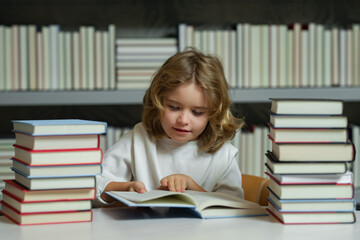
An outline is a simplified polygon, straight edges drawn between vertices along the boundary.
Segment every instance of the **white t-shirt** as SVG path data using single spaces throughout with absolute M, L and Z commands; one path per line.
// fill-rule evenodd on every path
M 243 191 L 241 185 L 241 173 L 234 156 L 237 154 L 237 149 L 229 143 L 225 143 L 222 148 L 213 154 L 203 153 L 198 153 L 197 148 L 197 142 L 193 141 L 186 143 L 178 143 L 168 138 L 157 140 L 153 137 L 149 136 L 142 123 L 138 123 L 134 128 L 126 134 L 104 154 L 103 167 L 103 174 L 96 177 L 97 187 L 97 199 L 101 202 L 100 196 L 107 184 L 114 181 L 118 182 L 139 181 L 143 182 L 147 190 L 153 190 L 160 186 L 160 180 L 165 177 L 174 174 L 184 174 L 190 176 L 198 184 L 207 191 L 216 192 L 223 192 L 243 198 Z

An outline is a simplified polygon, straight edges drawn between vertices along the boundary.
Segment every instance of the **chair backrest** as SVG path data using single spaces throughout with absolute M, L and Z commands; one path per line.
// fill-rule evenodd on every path
M 255 202 L 261 205 L 262 206 L 267 206 L 268 202 L 267 198 L 269 194 L 269 189 L 268 191 L 267 187 L 269 184 L 269 179 L 257 176 L 245 174 L 242 174 L 242 187 L 244 191 L 244 199 L 250 201 Z

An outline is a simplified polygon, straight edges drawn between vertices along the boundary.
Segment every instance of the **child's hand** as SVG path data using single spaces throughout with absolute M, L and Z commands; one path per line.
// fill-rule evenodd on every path
M 134 181 L 129 187 L 128 191 L 133 192 L 143 193 L 147 191 L 144 184 L 142 182 L 138 181 Z
M 174 174 L 161 179 L 160 184 L 162 185 L 157 189 L 161 190 L 165 190 L 177 192 L 183 192 L 187 189 L 189 181 L 191 178 L 186 175 L 182 174 Z

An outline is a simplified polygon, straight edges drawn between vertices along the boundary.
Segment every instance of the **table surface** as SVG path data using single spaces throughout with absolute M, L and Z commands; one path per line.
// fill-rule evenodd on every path
M 184 212 L 165 209 L 137 208 L 100 208 L 98 209 L 93 209 L 93 221 L 84 223 L 53 224 L 25 226 L 18 226 L 3 216 L 0 217 L 0 239 L 3 235 L 5 240 L 33 240 L 31 239 L 41 240 L 74 239 L 79 240 L 98 239 L 105 240 L 113 238 L 118 239 L 154 239 L 158 240 L 165 239 L 194 239 L 199 240 L 204 239 L 208 240 L 213 239 L 244 239 L 251 237 L 250 239 L 274 239 L 278 240 L 285 239 L 293 239 L 341 240 L 360 239 L 360 221 L 353 224 L 328 224 L 306 225 L 284 225 L 274 220 L 271 216 L 215 219 L 202 219 L 196 218 Z M 356 218 L 360 220 L 360 212 L 356 211 Z

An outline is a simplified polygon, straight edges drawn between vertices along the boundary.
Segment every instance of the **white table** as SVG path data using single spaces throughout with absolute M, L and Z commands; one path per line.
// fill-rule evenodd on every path
M 204 220 L 192 217 L 187 214 L 184 218 L 184 213 L 173 213 L 169 214 L 168 211 L 155 211 L 151 209 L 139 209 L 102 208 L 104 209 L 93 209 L 94 217 L 93 222 L 83 223 L 59 224 L 24 226 L 18 226 L 3 216 L 0 217 L 0 239 L 13 240 L 36 240 L 55 240 L 60 239 L 73 240 L 71 239 L 80 240 L 98 239 L 105 240 L 112 239 L 123 240 L 152 239 L 156 240 L 167 239 L 179 239 L 184 240 L 191 239 L 202 240 L 200 239 L 208 240 L 215 239 L 219 240 L 234 239 L 274 239 L 279 240 L 283 239 L 292 240 L 296 239 L 337 240 L 341 240 L 360 239 L 360 212 L 356 212 L 358 222 L 354 224 L 298 225 L 284 225 L 277 222 L 270 216 L 245 218 L 211 219 Z

